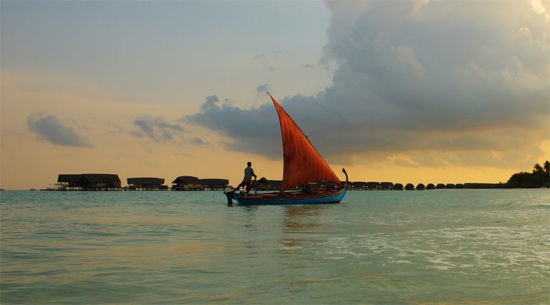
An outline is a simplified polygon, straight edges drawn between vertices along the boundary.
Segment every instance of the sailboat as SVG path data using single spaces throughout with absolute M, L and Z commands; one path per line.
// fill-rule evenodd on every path
M 232 205 L 233 198 L 241 205 L 255 205 L 318 204 L 339 203 L 344 197 L 347 191 L 348 181 L 348 176 L 345 169 L 341 169 L 346 178 L 344 185 L 310 142 L 294 121 L 271 95 L 267 92 L 275 107 L 278 115 L 281 130 L 283 149 L 283 177 L 281 186 L 278 192 L 248 194 L 244 192 L 240 192 L 230 187 L 223 192 L 227 195 L 228 205 Z

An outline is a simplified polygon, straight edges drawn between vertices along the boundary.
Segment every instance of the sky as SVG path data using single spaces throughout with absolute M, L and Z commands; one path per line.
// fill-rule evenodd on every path
M 532 170 L 534 164 L 550 160 L 550 1 L 531 0 L 505 1 L 305 1 L 0 1 L 0 189 L 53 188 L 59 174 L 102 173 L 118 174 L 123 183 L 130 177 L 160 177 L 169 185 L 178 176 L 228 179 L 233 186 L 240 182 L 247 161 L 251 161 L 259 178 L 282 179 L 282 149 L 276 111 L 265 92 L 271 93 L 289 113 L 332 168 L 343 179 L 340 169 L 345 166 L 351 181 L 388 181 L 396 183 L 426 183 L 506 182 L 513 173 Z

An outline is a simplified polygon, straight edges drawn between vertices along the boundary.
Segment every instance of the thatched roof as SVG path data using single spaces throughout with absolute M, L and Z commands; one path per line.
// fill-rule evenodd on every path
M 89 183 L 119 183 L 121 182 L 117 174 L 83 174 L 81 175 L 83 180 Z
M 160 185 L 164 184 L 164 180 L 163 178 L 145 177 L 137 177 L 135 178 L 127 178 L 127 183 L 130 185 Z
M 70 183 L 77 183 L 81 181 L 82 175 L 78 174 L 59 174 L 57 182 L 63 183 L 61 182 Z
M 228 179 L 212 178 L 207 178 L 203 179 L 200 179 L 199 182 L 200 184 L 207 185 L 226 185 L 230 182 L 229 181 Z
M 182 184 L 199 184 L 199 178 L 192 176 L 179 176 L 171 183 L 175 184 L 177 183 Z
M 59 174 L 57 182 L 80 183 L 84 182 L 93 183 L 113 183 L 120 182 L 118 175 L 114 174 Z

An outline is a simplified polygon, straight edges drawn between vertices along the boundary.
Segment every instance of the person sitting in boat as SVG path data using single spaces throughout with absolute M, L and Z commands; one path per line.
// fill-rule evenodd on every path
M 240 187 L 246 187 L 247 196 L 248 195 L 253 186 L 252 181 L 252 177 L 256 178 L 257 177 L 252 167 L 251 168 L 252 163 L 251 162 L 247 162 L 247 166 L 244 170 L 244 176 L 243 180 L 236 188 L 236 189 L 240 189 Z

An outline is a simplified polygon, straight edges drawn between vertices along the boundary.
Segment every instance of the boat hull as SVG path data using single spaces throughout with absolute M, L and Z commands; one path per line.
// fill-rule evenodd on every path
M 318 194 L 301 194 L 285 193 L 283 197 L 275 193 L 257 195 L 243 196 L 235 192 L 232 198 L 236 200 L 239 205 L 283 205 L 306 204 L 335 204 L 341 202 L 345 195 L 346 195 L 347 189 L 343 189 L 335 192 L 330 192 Z

